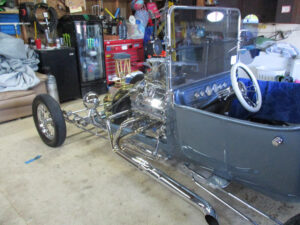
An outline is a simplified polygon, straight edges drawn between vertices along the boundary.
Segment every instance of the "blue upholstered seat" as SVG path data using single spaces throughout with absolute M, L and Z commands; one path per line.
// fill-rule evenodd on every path
M 255 118 L 262 119 L 280 121 L 290 123 L 300 123 L 300 84 L 283 82 L 263 81 L 258 80 L 259 84 L 262 94 L 262 106 L 260 111 L 254 114 L 250 113 L 244 109 L 237 99 L 234 100 L 232 106 L 230 113 L 230 116 L 242 119 L 245 119 L 251 116 Z M 246 85 L 250 81 L 245 81 Z

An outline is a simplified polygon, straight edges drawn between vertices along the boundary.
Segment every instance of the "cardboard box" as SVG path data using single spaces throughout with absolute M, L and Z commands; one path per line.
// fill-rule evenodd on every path
M 80 7 L 85 7 L 85 0 L 66 0 L 65 3 L 66 6 L 69 7 L 75 8 Z

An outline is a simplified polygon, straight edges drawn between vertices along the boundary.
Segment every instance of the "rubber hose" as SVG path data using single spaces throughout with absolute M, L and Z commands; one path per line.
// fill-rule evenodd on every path
M 51 32 L 56 29 L 58 22 L 58 17 L 55 9 L 51 7 L 44 3 L 39 3 L 34 6 L 33 13 L 34 21 L 36 22 L 37 26 L 37 27 L 39 31 L 45 33 L 43 32 L 47 29 L 47 25 L 44 25 L 40 24 L 40 23 L 36 17 L 36 13 L 37 9 L 42 8 L 46 10 L 50 16 L 49 23 L 49 27 Z

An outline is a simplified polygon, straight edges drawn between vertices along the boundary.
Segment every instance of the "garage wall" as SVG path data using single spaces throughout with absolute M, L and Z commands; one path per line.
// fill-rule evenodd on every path
M 59 10 L 57 7 L 57 5 L 59 1 L 60 0 L 49 0 L 47 1 L 48 5 L 49 5 L 54 8 L 55 8 L 56 11 L 59 17 L 59 18 L 66 14 L 66 11 Z M 34 0 L 18 0 L 18 3 L 29 2 L 34 2 Z M 36 2 L 40 2 L 42 1 L 38 1 Z
M 121 8 L 121 16 L 128 18 L 131 14 L 130 5 L 131 0 L 104 0 L 104 7 L 107 8 L 114 14 L 116 10 L 118 7 Z M 51 7 L 55 8 L 58 14 L 59 18 L 66 14 L 68 14 L 68 12 L 64 11 L 58 9 L 57 5 L 58 5 L 59 0 L 48 0 L 47 2 Z M 91 9 L 93 5 L 100 4 L 100 1 L 98 0 L 86 0 L 86 4 L 87 8 L 85 13 L 91 14 L 92 13 L 92 9 Z M 27 2 L 34 2 L 34 0 L 18 0 L 18 3 Z M 42 1 L 38 1 L 36 2 L 40 2 Z
M 117 8 L 120 8 L 121 10 L 121 16 L 127 18 L 131 15 L 130 2 L 132 1 L 128 0 L 104 0 L 104 7 L 106 8 L 114 14 Z M 87 7 L 87 11 L 88 13 L 92 13 L 92 6 L 97 4 L 101 4 L 99 2 L 101 1 L 97 0 L 88 0 L 86 1 Z

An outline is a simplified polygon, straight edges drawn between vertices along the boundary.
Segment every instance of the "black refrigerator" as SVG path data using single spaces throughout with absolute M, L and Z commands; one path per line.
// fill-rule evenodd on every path
M 79 77 L 77 71 L 77 61 L 75 52 L 75 48 L 60 48 L 62 49 L 42 50 L 36 50 L 39 56 L 40 63 L 39 64 L 39 72 L 44 73 L 45 67 L 48 67 L 50 70 L 50 74 L 54 75 L 56 79 L 57 87 L 59 96 L 61 103 L 69 100 L 76 99 L 81 97 L 80 90 L 80 86 Z
M 102 22 L 98 17 L 91 15 L 65 15 L 59 20 L 58 29 L 59 36 L 63 37 L 66 45 L 70 46 L 75 48 L 77 57 L 78 71 L 80 83 L 80 87 L 82 96 L 84 96 L 88 91 L 93 91 L 99 94 L 107 93 L 104 55 L 103 36 Z

